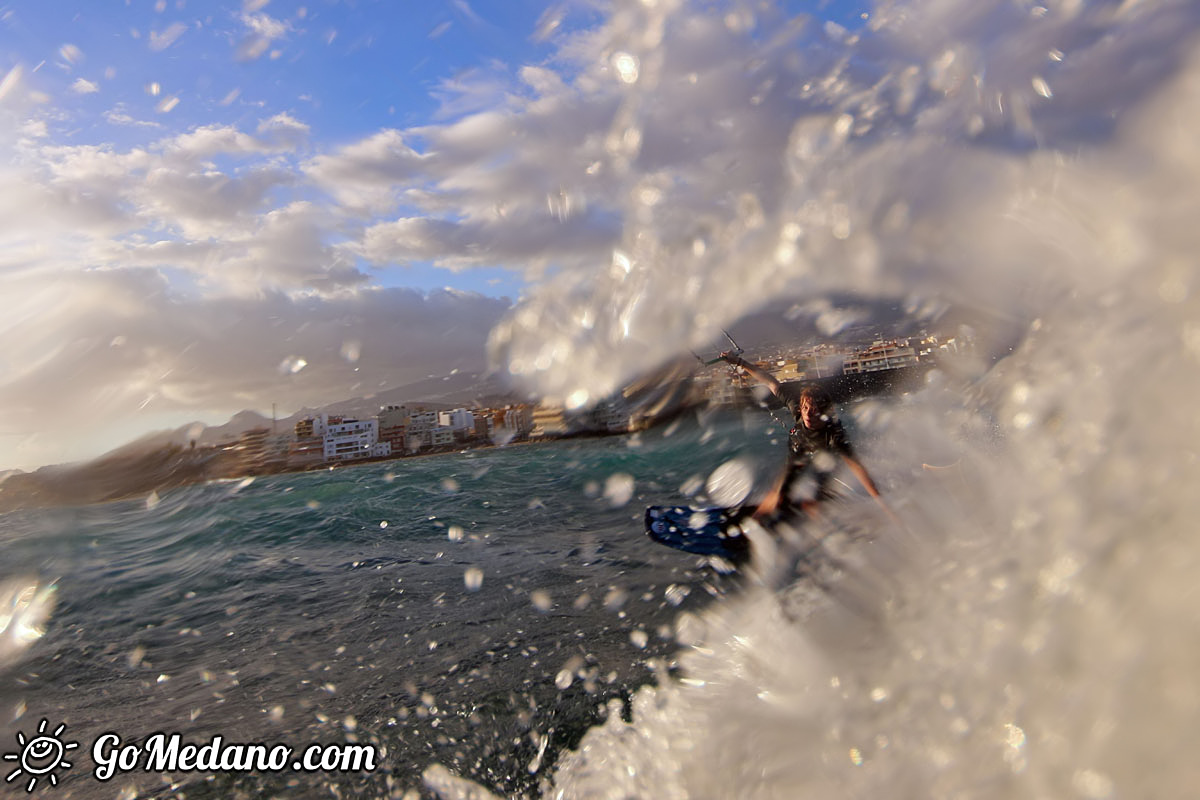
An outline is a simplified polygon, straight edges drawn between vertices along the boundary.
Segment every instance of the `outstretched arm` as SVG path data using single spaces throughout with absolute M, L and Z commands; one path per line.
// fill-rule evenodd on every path
M 733 365 L 741 367 L 753 378 L 764 385 L 776 396 L 781 396 L 782 390 L 782 384 L 773 376 L 764 370 L 744 360 L 734 353 L 727 352 L 721 354 L 721 358 Z
M 862 485 L 869 495 L 873 497 L 885 513 L 893 522 L 902 527 L 899 520 L 882 498 L 879 491 L 865 466 L 853 456 L 843 454 L 843 458 L 847 465 Z
M 880 498 L 880 494 L 873 480 L 864 465 L 853 456 L 843 454 L 843 459 L 867 492 L 874 498 Z

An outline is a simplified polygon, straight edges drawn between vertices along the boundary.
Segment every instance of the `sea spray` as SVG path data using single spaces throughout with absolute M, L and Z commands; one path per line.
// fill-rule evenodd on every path
M 714 338 L 717 328 L 784 296 L 812 309 L 857 298 L 896 298 L 919 327 L 967 313 L 990 359 L 954 365 L 892 410 L 857 409 L 860 432 L 885 464 L 885 493 L 908 525 L 903 535 L 880 523 L 831 517 L 847 541 L 827 576 L 800 573 L 792 584 L 753 588 L 706 613 L 706 637 L 680 657 L 682 680 L 641 690 L 630 722 L 610 720 L 559 766 L 549 791 L 563 797 L 1076 796 L 1186 796 L 1198 780 L 1190 750 L 1200 697 L 1190 686 L 1200 663 L 1194 595 L 1198 423 L 1193 400 L 1200 392 L 1195 253 L 1200 251 L 1200 153 L 1192 134 L 1200 120 L 1200 7 L 1185 2 L 1098 3 L 914 2 L 879 4 L 861 31 L 820 30 L 737 4 L 618 4 L 596 40 L 647 65 L 626 81 L 595 61 L 596 80 L 575 90 L 620 93 L 619 137 L 600 159 L 621 186 L 622 243 L 611 258 L 539 286 L 493 337 L 495 352 L 514 374 L 553 396 L 596 399 L 636 374 Z

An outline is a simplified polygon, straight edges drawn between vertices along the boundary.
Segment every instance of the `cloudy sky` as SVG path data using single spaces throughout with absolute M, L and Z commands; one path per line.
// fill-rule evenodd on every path
M 609 264 L 624 223 L 623 187 L 608 168 L 620 89 L 638 80 L 639 61 L 612 45 L 622 3 L 436 0 L 426 3 L 356 0 L 267 1 L 127 0 L 124 4 L 51 0 L 0 6 L 0 293 L 0 468 L 29 468 L 94 455 L 144 432 L 199 419 L 216 425 L 243 408 L 285 413 L 457 370 L 485 370 L 487 334 L 531 288 L 561 272 Z M 785 13 L 810 12 L 851 25 L 863 5 L 795 1 Z M 741 5 L 731 2 L 716 27 L 737 31 Z

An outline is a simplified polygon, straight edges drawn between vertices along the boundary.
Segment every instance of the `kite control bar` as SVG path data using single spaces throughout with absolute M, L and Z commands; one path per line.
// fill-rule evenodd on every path
M 733 347 L 732 351 L 727 351 L 717 358 L 706 361 L 693 351 L 693 354 L 702 365 L 707 366 L 723 361 L 726 354 L 741 355 L 744 351 L 726 330 L 722 329 L 722 332 L 729 341 Z

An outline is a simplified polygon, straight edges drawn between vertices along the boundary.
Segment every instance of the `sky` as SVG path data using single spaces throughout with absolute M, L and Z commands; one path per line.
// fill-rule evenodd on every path
M 624 223 L 619 185 L 602 170 L 620 87 L 637 79 L 638 60 L 613 47 L 623 2 L 312 0 L 307 2 L 162 0 L 97 3 L 47 0 L 0 5 L 0 275 L 0 470 L 89 458 L 141 434 L 198 420 L 217 425 L 241 409 L 287 413 L 456 371 L 485 371 L 488 334 L 531 288 L 563 271 L 609 264 Z M 794 1 L 783 9 L 853 25 L 863 5 Z M 750 4 L 726 3 L 716 24 L 744 28 Z

